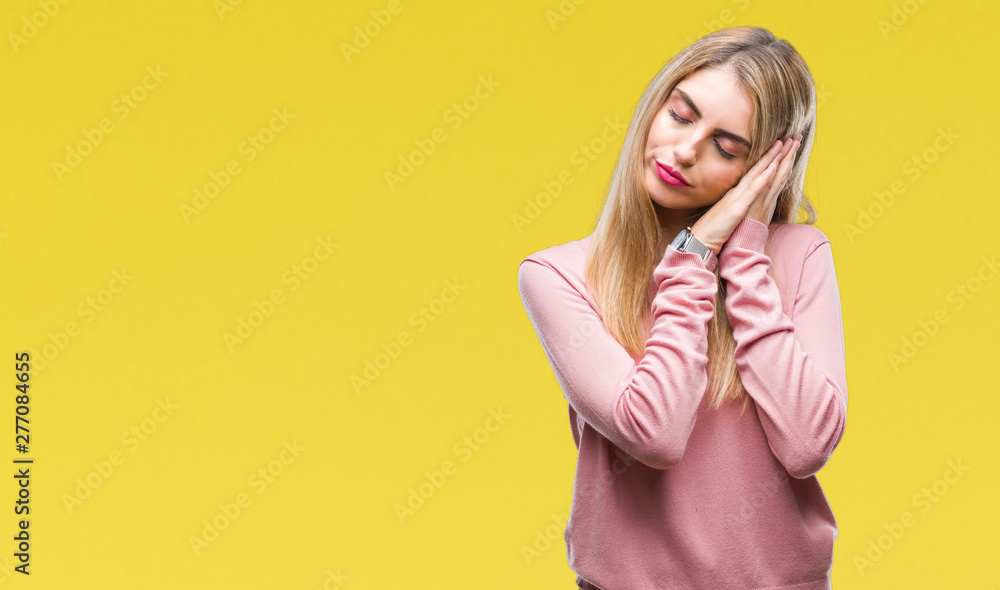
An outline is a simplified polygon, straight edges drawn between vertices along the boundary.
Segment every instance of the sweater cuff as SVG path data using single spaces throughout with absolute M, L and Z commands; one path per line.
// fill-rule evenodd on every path
M 727 250 L 738 248 L 750 250 L 761 253 L 765 252 L 765 246 L 769 233 L 769 227 L 765 224 L 755 219 L 744 217 L 733 231 L 721 250 L 719 254 L 720 260 L 726 254 Z
M 708 266 L 705 260 L 697 253 L 690 251 L 679 251 L 671 245 L 667 245 L 664 255 L 664 259 L 669 266 L 693 266 L 704 270 L 708 270 Z

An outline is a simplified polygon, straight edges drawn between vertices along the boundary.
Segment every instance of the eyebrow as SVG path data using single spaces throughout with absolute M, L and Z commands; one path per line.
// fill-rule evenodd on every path
M 744 138 L 736 134 L 726 130 L 715 127 L 714 132 L 720 135 L 727 137 L 744 145 L 749 149 L 752 147 L 750 142 Z M 694 103 L 688 94 L 679 88 L 675 87 L 674 89 L 700 119 L 702 117 L 702 113 Z

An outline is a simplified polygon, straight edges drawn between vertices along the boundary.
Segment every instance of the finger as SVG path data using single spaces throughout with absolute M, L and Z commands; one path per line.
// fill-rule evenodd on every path
M 772 164 L 780 164 L 781 160 L 791 147 L 794 142 L 787 140 L 776 140 L 775 144 L 761 158 L 747 173 L 748 176 L 761 173 L 768 166 Z M 757 185 L 757 191 L 763 189 L 765 185 Z
M 793 138 L 788 138 L 783 140 L 781 149 L 779 153 L 775 158 L 776 161 L 781 162 L 787 155 L 793 151 L 796 146 L 796 140 Z
M 745 195 L 750 195 L 754 198 L 767 189 L 768 182 L 773 179 L 775 170 L 780 163 L 783 154 L 787 152 L 792 142 L 776 140 L 769 150 L 735 183 L 730 192 L 725 195 L 736 200 Z
M 793 141 L 789 147 L 786 153 L 782 156 L 776 177 L 779 179 L 783 179 L 790 169 L 794 161 L 799 145 L 798 141 Z
M 783 160 L 782 164 L 784 165 L 784 174 L 787 174 L 788 172 L 794 164 L 796 156 L 801 144 L 801 140 L 794 140 Z
M 764 153 L 756 163 L 748 170 L 747 175 L 760 172 L 768 166 L 779 155 L 784 144 L 777 139 L 774 144 L 770 147 L 768 151 Z
M 746 192 L 746 193 L 755 197 L 757 195 L 763 190 L 772 179 L 777 166 L 777 162 L 773 161 L 752 180 Z
M 780 152 L 784 142 L 776 140 L 765 154 L 760 157 L 756 163 L 752 166 L 742 175 L 738 179 L 731 189 L 734 199 L 740 193 L 750 192 L 755 195 L 763 185 L 759 182 L 761 176 L 774 161 Z
M 767 197 L 769 201 L 774 198 L 777 193 L 782 189 L 787 179 L 790 170 L 794 162 L 794 158 L 800 143 L 794 141 L 789 149 L 782 158 L 773 177 L 773 182 L 768 192 Z

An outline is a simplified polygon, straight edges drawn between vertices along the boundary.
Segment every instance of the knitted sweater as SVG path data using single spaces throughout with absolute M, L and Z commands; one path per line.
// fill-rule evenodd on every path
M 585 283 L 585 265 L 592 235 L 528 255 L 519 263 L 518 286 L 522 302 L 568 405 L 571 432 L 578 452 L 570 515 L 564 532 L 568 561 L 581 586 L 606 590 L 682 589 L 777 589 L 812 590 L 829 588 L 837 523 L 815 474 L 826 464 L 844 434 L 847 404 L 844 337 L 839 293 L 830 241 L 818 227 L 801 224 L 766 225 L 744 217 L 719 253 L 719 272 L 726 285 L 726 309 L 736 343 L 735 360 L 743 384 L 753 401 L 741 417 L 737 400 L 711 411 L 707 393 L 708 323 L 714 312 L 717 281 L 697 254 L 668 247 L 651 275 L 652 316 L 643 357 L 634 359 L 605 328 Z M 773 262 L 764 252 L 765 240 L 770 240 L 778 282 L 766 273 Z

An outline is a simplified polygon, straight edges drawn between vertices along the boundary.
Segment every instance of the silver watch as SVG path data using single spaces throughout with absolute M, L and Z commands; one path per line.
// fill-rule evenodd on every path
M 671 244 L 676 250 L 683 252 L 692 252 L 698 254 L 702 259 L 706 265 L 707 269 L 714 272 L 718 262 L 717 257 L 714 252 L 695 237 L 691 232 L 690 226 L 680 231 Z

